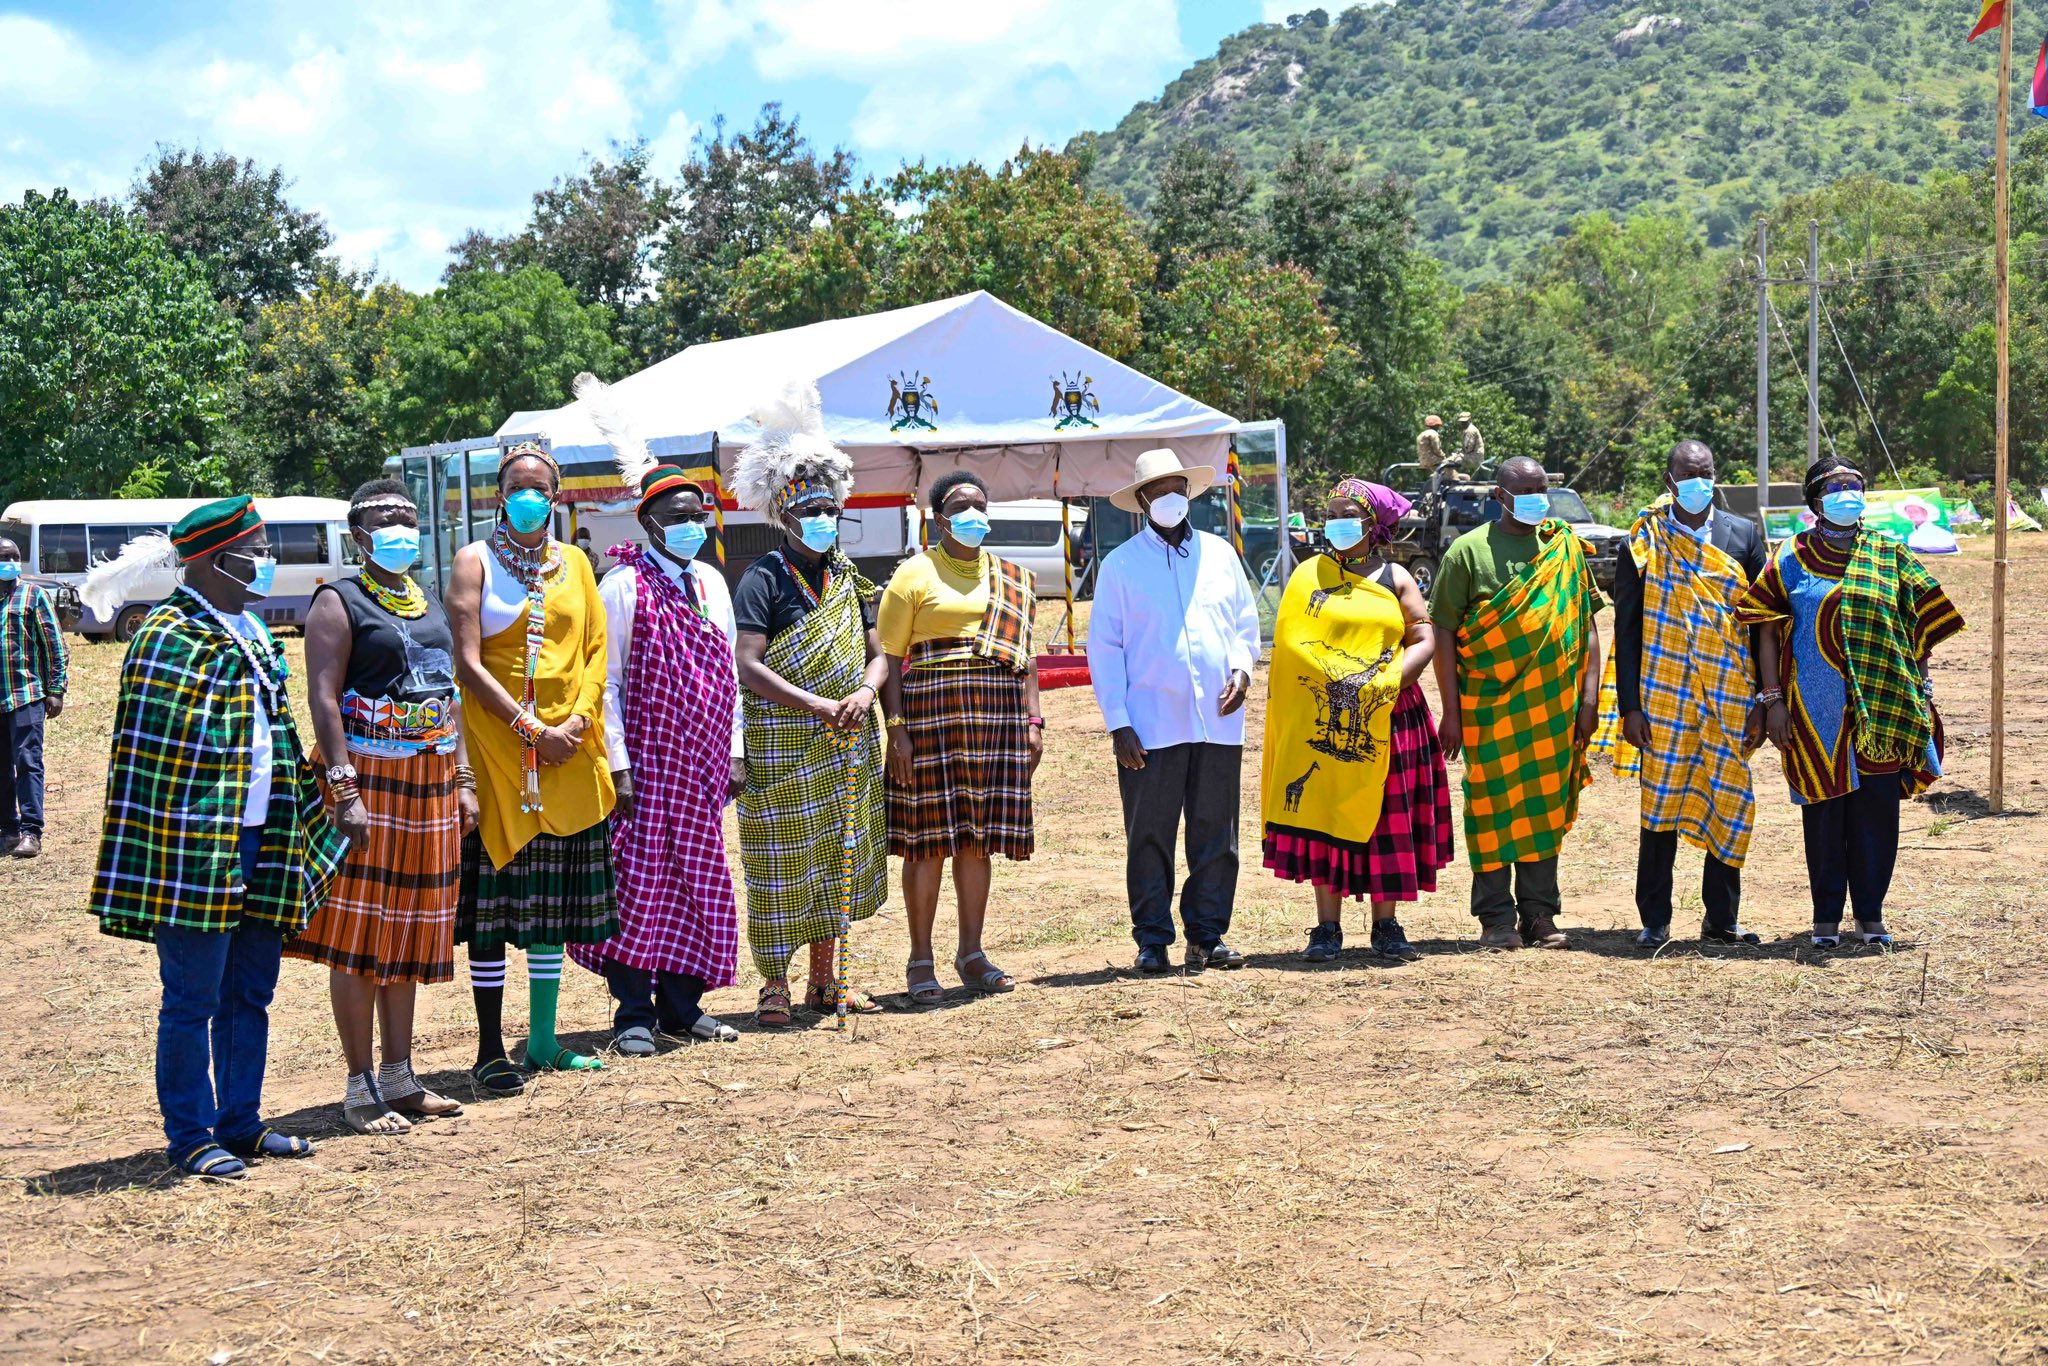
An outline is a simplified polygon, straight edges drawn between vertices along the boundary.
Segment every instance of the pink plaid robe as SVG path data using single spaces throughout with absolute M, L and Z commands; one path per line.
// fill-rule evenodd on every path
M 691 606 L 682 588 L 639 547 L 628 547 L 619 558 L 635 567 L 637 584 L 632 634 L 621 707 L 634 791 L 632 817 L 611 821 L 611 849 L 616 868 L 619 932 L 604 944 L 568 946 L 573 960 L 595 972 L 608 959 L 649 971 L 698 976 L 712 989 L 734 984 L 738 939 L 737 907 L 723 839 L 723 813 L 730 770 L 736 676 L 733 655 L 722 628 Z

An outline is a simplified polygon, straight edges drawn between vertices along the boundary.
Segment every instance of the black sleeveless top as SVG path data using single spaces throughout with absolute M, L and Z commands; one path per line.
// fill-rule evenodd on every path
M 452 663 L 452 633 L 441 602 L 428 594 L 426 615 L 410 620 L 399 617 L 375 602 L 355 577 L 324 585 L 319 591 L 334 591 L 347 612 L 353 637 L 345 688 L 365 698 L 418 703 L 450 698 L 457 692 Z

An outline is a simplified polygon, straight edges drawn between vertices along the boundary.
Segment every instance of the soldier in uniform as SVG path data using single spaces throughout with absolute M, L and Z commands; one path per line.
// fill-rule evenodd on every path
M 1430 414 L 1424 418 L 1424 429 L 1418 436 L 1416 442 L 1417 461 L 1425 474 L 1434 475 L 1442 462 L 1444 454 L 1441 437 L 1442 418 L 1435 414 Z
M 1456 416 L 1461 428 L 1460 460 L 1466 470 L 1475 472 L 1484 457 L 1484 443 L 1482 435 L 1469 412 L 1461 412 Z

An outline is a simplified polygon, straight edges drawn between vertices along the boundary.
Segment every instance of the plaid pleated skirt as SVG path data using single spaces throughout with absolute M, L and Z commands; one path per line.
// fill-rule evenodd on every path
M 1411 685 L 1400 693 L 1390 720 L 1390 756 L 1383 808 L 1377 827 L 1367 841 L 1356 843 L 1332 836 L 1268 831 L 1263 841 L 1263 865 L 1285 880 L 1310 883 L 1345 896 L 1381 902 L 1416 901 L 1422 892 L 1436 891 L 1437 872 L 1454 859 L 1450 789 L 1439 737 L 1425 696 L 1419 685 Z
M 453 752 L 395 757 L 352 755 L 362 802 L 370 821 L 367 835 L 351 844 L 329 897 L 312 915 L 304 931 L 285 945 L 283 954 L 374 980 L 377 984 L 446 982 L 453 978 L 453 939 L 460 874 L 461 837 Z M 326 766 L 316 753 L 313 764 L 324 791 Z
M 1028 860 L 1034 849 L 1029 740 L 1023 676 L 989 660 L 959 660 L 937 668 L 906 668 L 902 688 L 904 726 L 914 753 L 912 780 L 906 787 L 887 781 L 886 810 L 890 855 L 916 860 L 947 857 L 962 847 L 978 846 L 986 855 Z
M 462 841 L 461 890 L 455 930 L 456 942 L 519 947 L 602 943 L 617 933 L 615 886 L 607 823 L 601 820 L 584 831 L 564 836 L 536 834 L 503 869 L 493 868 L 478 836 L 472 833 Z

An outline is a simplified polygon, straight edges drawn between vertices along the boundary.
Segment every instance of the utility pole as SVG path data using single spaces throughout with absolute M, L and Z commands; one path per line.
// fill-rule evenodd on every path
M 1814 219 L 1809 222 L 1808 286 L 1809 294 L 1807 383 L 1808 395 L 1808 424 L 1807 459 L 1809 467 L 1818 461 L 1820 445 L 1820 408 L 1818 374 L 1820 349 L 1819 336 L 1820 293 L 1818 221 Z
M 1768 247 L 1768 218 L 1760 215 L 1757 222 L 1758 304 L 1757 339 L 1757 471 L 1756 476 L 1759 528 L 1765 529 L 1770 484 L 1769 439 L 1769 372 L 1770 326 Z
M 1992 585 L 1989 784 L 1989 809 L 1996 815 L 2005 811 L 2005 686 L 2006 660 L 2005 623 L 2008 565 L 2010 327 L 2009 254 L 2009 120 L 2015 4 L 2007 0 L 2001 26 L 1997 93 L 1994 202 L 1996 387 L 1995 394 L 1994 546 Z

